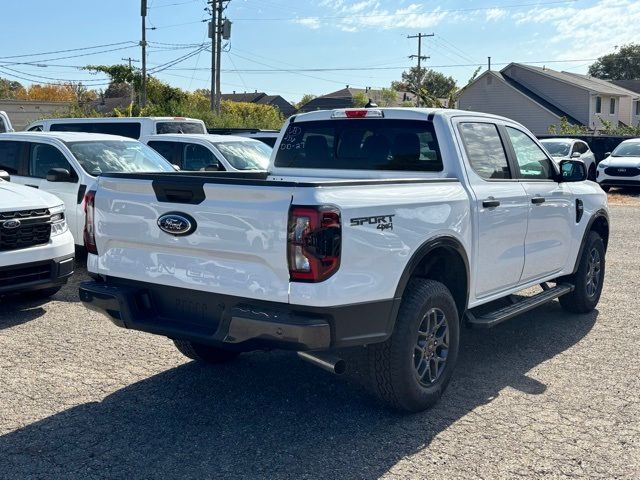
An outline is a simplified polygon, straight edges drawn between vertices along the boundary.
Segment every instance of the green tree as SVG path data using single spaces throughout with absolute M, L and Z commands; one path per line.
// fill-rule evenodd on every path
M 316 98 L 316 96 L 312 94 L 304 94 L 299 102 L 298 102 L 294 105 L 296 109 L 299 109 L 304 105 Z
M 361 108 L 359 107 L 364 107 L 369 102 L 369 98 L 365 92 L 358 92 L 353 95 L 352 100 L 352 107 Z
M 107 74 L 106 75 L 110 78 L 110 86 L 113 84 L 123 84 L 134 90 L 136 97 L 136 102 L 139 102 L 142 82 L 142 74 L 138 69 L 122 64 L 117 64 L 115 65 L 88 65 L 82 68 L 85 70 Z
M 0 99 L 15 99 L 20 96 L 21 93 L 25 91 L 24 87 L 18 82 L 3 78 L 0 78 Z
M 418 96 L 422 105 L 427 106 L 439 106 L 438 98 L 448 98 L 453 90 L 457 89 L 455 79 L 454 79 L 434 70 L 421 67 L 419 70 L 417 66 L 407 71 L 403 72 L 401 81 L 392 82 L 392 88 L 398 91 L 406 91 L 414 94 Z
M 621 47 L 617 52 L 602 56 L 594 63 L 589 68 L 588 72 L 591 76 L 607 80 L 631 80 L 640 79 L 640 44 L 629 44 Z
M 383 107 L 387 107 L 397 105 L 398 93 L 394 89 L 390 88 L 382 88 L 380 92 L 380 97 L 379 106 Z

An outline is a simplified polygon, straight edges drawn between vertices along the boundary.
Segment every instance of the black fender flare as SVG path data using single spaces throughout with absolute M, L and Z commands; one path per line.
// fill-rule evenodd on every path
M 444 235 L 429 239 L 418 248 L 413 254 L 407 263 L 401 276 L 397 286 L 394 298 L 398 300 L 402 298 L 405 289 L 415 270 L 425 257 L 426 257 L 433 251 L 438 248 L 444 248 L 452 250 L 460 256 L 464 264 L 466 275 L 466 288 L 464 304 L 464 310 L 467 308 L 469 298 L 470 286 L 470 270 L 469 261 L 466 250 L 460 241 L 455 237 L 448 235 Z M 459 314 L 462 318 L 464 311 L 460 311 Z
M 598 219 L 602 218 L 605 220 L 607 227 L 607 232 L 609 232 L 609 216 L 606 210 L 602 209 L 599 209 L 591 216 L 584 231 L 583 236 L 576 259 L 573 270 L 572 274 L 576 273 L 578 269 L 581 257 L 582 257 L 588 236 L 594 224 Z M 605 251 L 606 251 L 608 242 L 605 238 Z

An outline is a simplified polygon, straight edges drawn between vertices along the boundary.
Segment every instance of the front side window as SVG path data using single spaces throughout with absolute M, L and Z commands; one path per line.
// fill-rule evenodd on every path
M 185 144 L 184 149 L 184 158 L 181 167 L 183 170 L 196 171 L 204 170 L 208 166 L 216 165 L 219 163 L 212 152 L 204 146 L 197 144 Z
M 288 127 L 281 140 L 275 160 L 275 166 L 290 168 L 415 171 L 439 172 L 444 169 L 437 140 L 432 122 L 426 121 L 374 119 L 336 119 L 330 120 L 293 123 Z
M 611 98 L 610 101 L 610 114 L 615 114 L 615 98 Z
M 22 148 L 22 143 L 15 141 L 0 141 L 0 170 L 3 170 L 10 174 L 15 175 L 20 173 L 20 155 Z
M 166 172 L 174 172 L 172 165 L 153 149 L 137 141 L 102 140 L 100 141 L 90 141 L 68 142 L 68 147 L 83 169 L 90 175 L 95 176 L 105 173 Z
M 555 170 L 551 161 L 540 147 L 527 135 L 523 132 L 514 128 L 506 127 L 509 138 L 513 147 L 521 178 L 530 179 L 544 179 L 551 180 L 555 178 Z
M 28 131 L 43 131 L 43 126 L 41 125 L 35 125 L 28 129 Z
M 576 150 L 577 151 L 581 154 L 584 154 L 588 152 L 589 150 L 589 148 L 587 144 L 582 142 L 576 142 L 575 146 Z
M 29 158 L 29 176 L 39 178 L 46 178 L 50 170 L 57 168 L 68 170 L 73 175 L 74 171 L 62 152 L 56 147 L 47 144 L 33 143 L 31 146 Z
M 264 143 L 257 141 L 236 141 L 232 142 L 215 142 L 214 144 L 220 153 L 235 169 L 242 170 L 265 170 L 268 168 L 271 154 L 273 149 Z
M 168 162 L 179 164 L 180 162 L 180 151 L 182 147 L 182 144 L 178 142 L 156 141 L 149 141 L 148 146 L 152 148 L 165 158 Z
M 0 133 L 3 133 L 7 132 L 7 127 L 6 127 L 4 119 L 0 117 Z
M 602 98 L 598 96 L 599 97 L 596 97 L 595 113 L 601 113 L 602 105 Z
M 476 173 L 485 179 L 491 180 L 498 179 L 507 179 L 512 178 L 504 148 L 495 124 L 487 123 L 461 123 L 459 128 L 469 163 Z

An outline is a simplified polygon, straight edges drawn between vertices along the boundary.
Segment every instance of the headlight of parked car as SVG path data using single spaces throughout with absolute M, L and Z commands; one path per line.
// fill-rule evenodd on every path
M 56 236 L 64 233 L 68 231 L 68 226 L 65 218 L 64 211 L 64 206 L 61 205 L 50 209 L 51 217 L 51 237 Z

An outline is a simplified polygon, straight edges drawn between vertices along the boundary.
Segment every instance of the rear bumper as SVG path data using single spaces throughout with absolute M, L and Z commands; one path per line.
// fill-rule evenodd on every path
M 296 306 L 282 303 L 268 302 L 147 283 L 108 278 L 105 282 L 99 280 L 81 283 L 79 292 L 81 300 L 87 308 L 105 314 L 118 326 L 179 339 L 244 351 L 266 348 L 272 348 L 302 351 L 318 350 L 380 342 L 385 340 L 391 333 L 399 302 L 392 300 L 379 302 L 327 308 Z
M 32 262 L 0 267 L 0 295 L 11 293 L 24 292 L 55 287 L 65 284 L 74 271 L 74 255 L 72 254 L 48 260 Z

